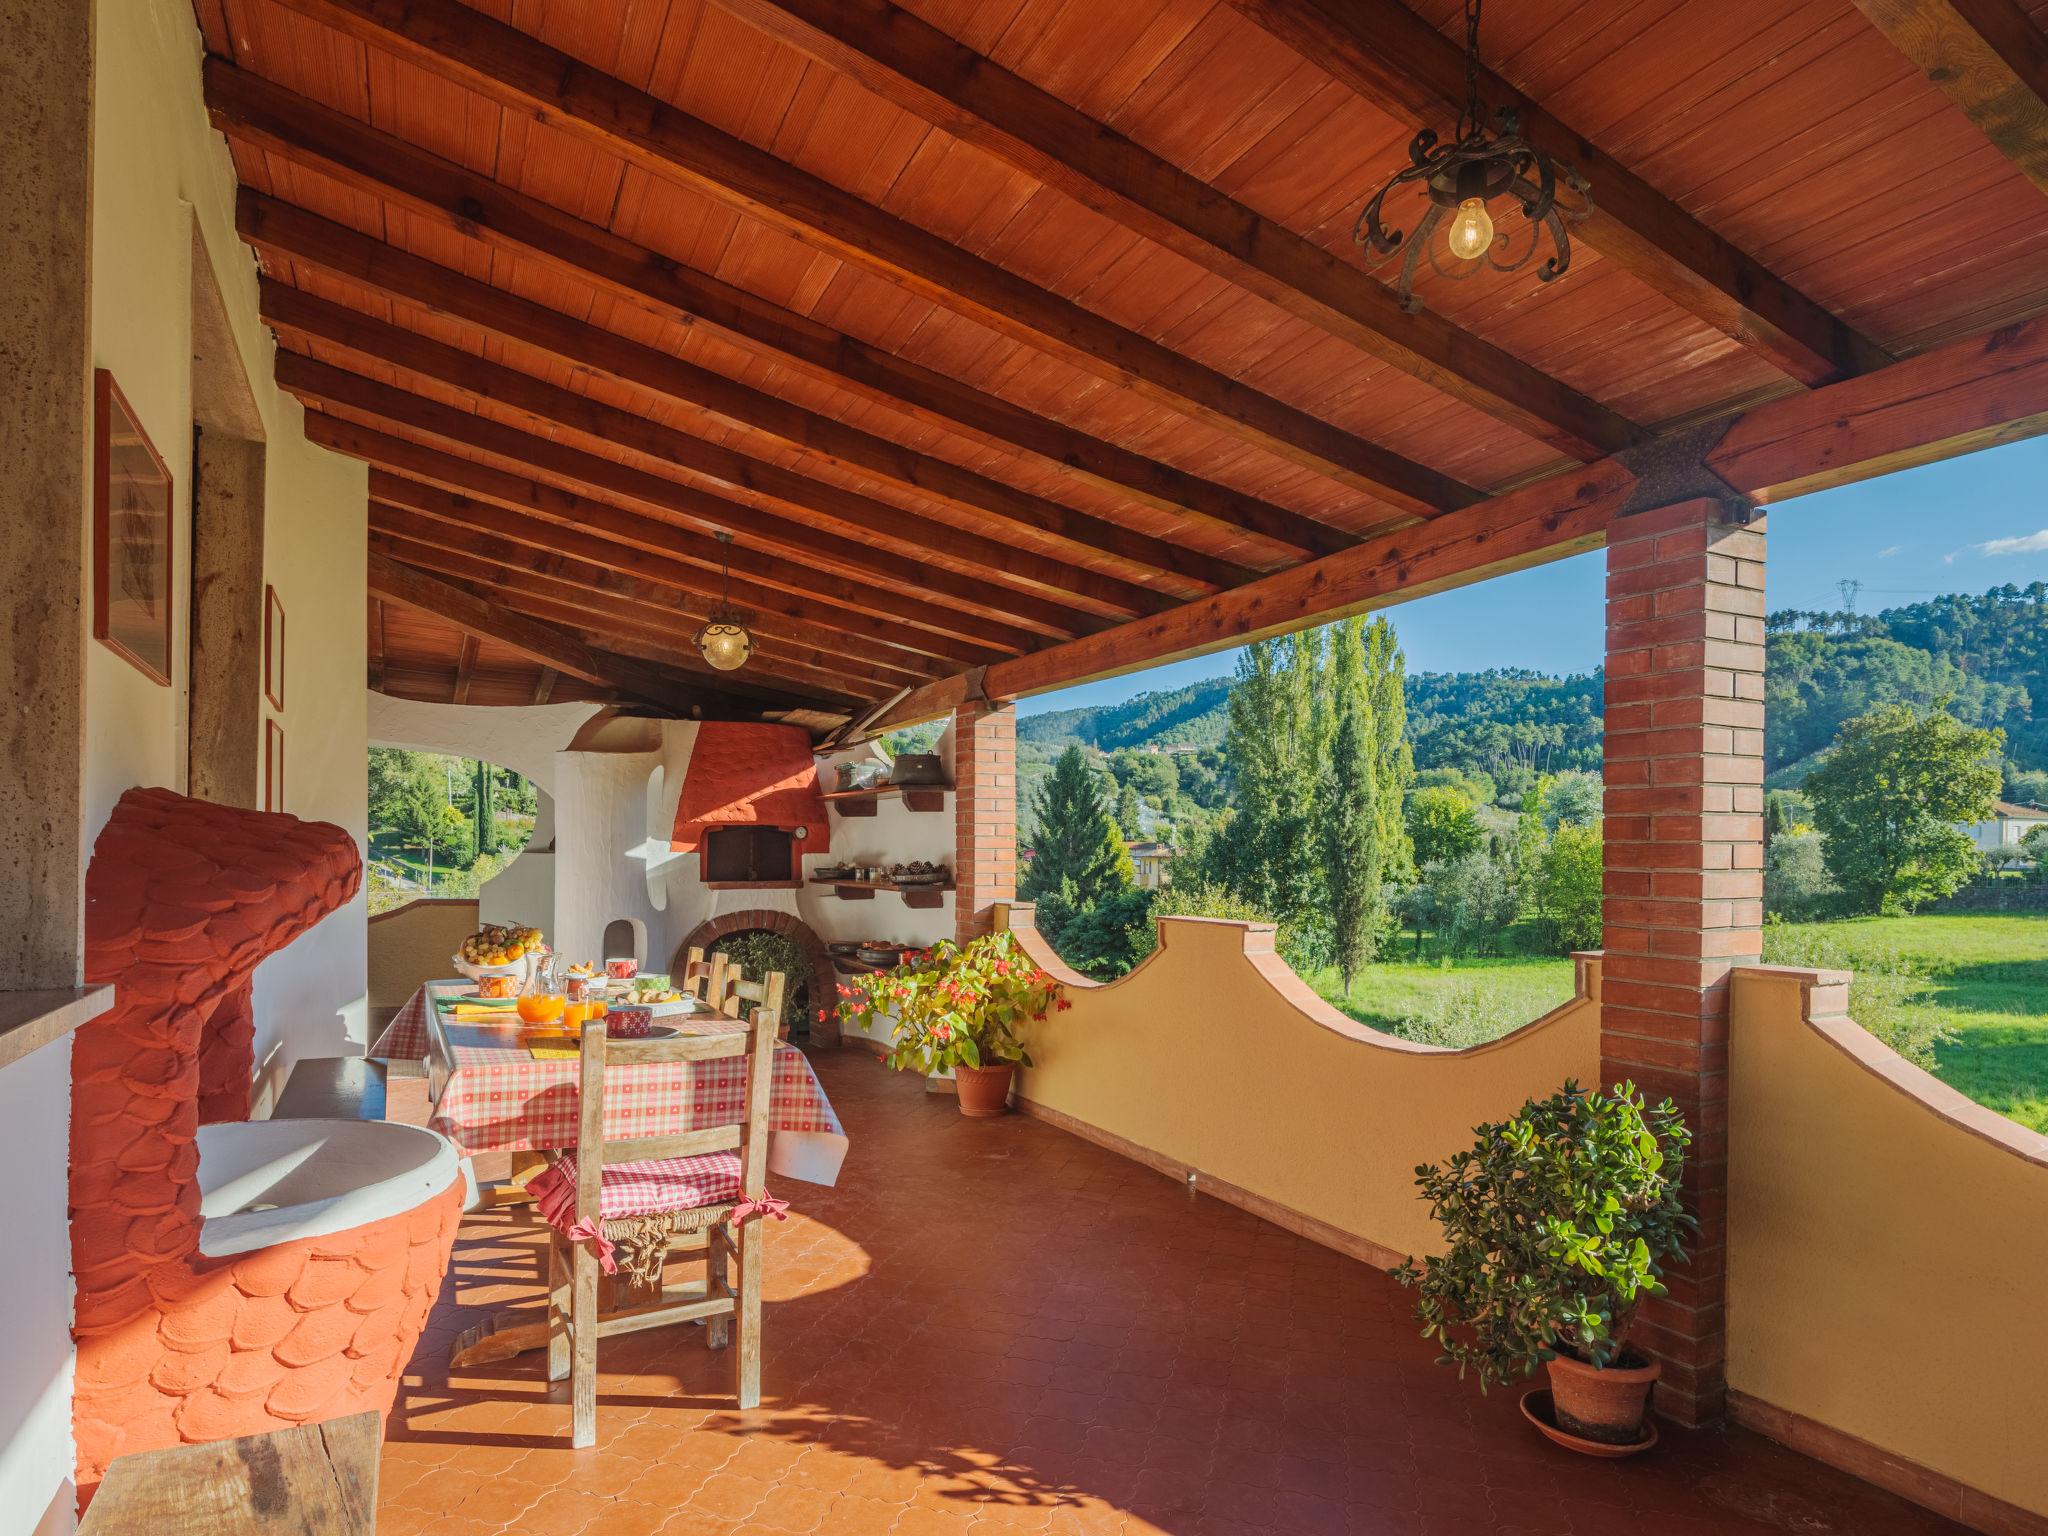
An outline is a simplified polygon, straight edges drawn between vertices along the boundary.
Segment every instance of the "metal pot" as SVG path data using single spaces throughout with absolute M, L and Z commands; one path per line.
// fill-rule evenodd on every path
M 934 754 L 903 754 L 895 759 L 889 782 L 898 786 L 919 786 L 944 785 L 946 780 L 941 758 Z

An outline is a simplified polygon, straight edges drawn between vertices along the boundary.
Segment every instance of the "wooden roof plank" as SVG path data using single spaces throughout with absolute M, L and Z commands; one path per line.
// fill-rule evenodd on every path
M 1362 490 L 1373 491 L 1406 462 L 1360 437 L 1229 377 L 875 207 L 456 0 L 280 0 L 290 8 L 518 112 L 545 117 L 549 124 L 806 243 L 810 243 L 998 332 L 1067 359 L 1089 371 Z
M 715 0 L 721 7 L 851 77 L 869 90 L 1151 240 L 1566 454 L 1584 458 L 1625 448 L 1641 435 L 1624 417 L 1428 310 L 1409 313 L 1385 284 L 971 50 L 888 0 Z
M 1576 166 L 1592 184 L 1595 213 L 1571 234 L 1708 323 L 1760 354 L 1800 382 L 1816 385 L 1882 368 L 1890 359 L 1881 349 L 1678 207 L 1593 144 L 1491 71 L 1481 71 L 1480 90 L 1489 107 L 1515 106 L 1522 112 L 1522 132 L 1532 142 Z M 1396 0 L 1227 0 L 1230 4 L 1407 127 L 1441 129 L 1464 105 L 1464 50 Z
M 451 694 L 451 703 L 458 705 L 467 704 L 481 642 L 475 634 L 466 632 L 463 637 L 459 653 L 456 674 Z
M 2048 192 L 2048 38 L 2015 0 L 1855 0 L 1858 9 L 1945 93 L 2004 155 L 2044 192 Z
M 723 690 L 697 691 L 643 664 L 605 655 L 565 631 L 513 613 L 454 584 L 373 551 L 368 555 L 368 583 L 371 594 L 436 616 L 468 635 L 489 640 L 585 681 L 612 688 L 681 713 L 718 710 L 749 715 L 758 713 L 757 705 L 741 704 L 734 693 Z
M 1028 410 L 690 267 L 367 126 L 245 71 L 209 58 L 204 69 L 207 102 L 215 124 L 238 142 L 253 145 L 466 236 L 537 260 L 663 318 L 712 327 L 755 355 L 764 353 L 818 379 L 981 442 L 1034 454 L 1091 483 L 1168 511 L 1189 510 L 1268 538 L 1292 542 L 1314 536 L 1300 514 Z M 1369 489 L 1398 513 L 1421 516 L 1480 500 L 1480 492 L 1417 464 Z
M 575 580 L 582 586 L 662 607 L 676 620 L 699 626 L 720 603 L 715 580 L 705 588 L 694 583 L 697 568 L 497 509 L 384 472 L 372 471 L 370 492 L 372 526 L 500 564 Z M 847 678 L 890 687 L 930 680 L 954 670 L 892 649 L 877 657 L 877 647 L 833 631 L 776 620 L 766 624 L 750 610 L 746 620 L 763 645 L 816 656 L 834 655 L 832 666 Z
M 372 477 L 387 472 L 534 517 L 568 531 L 589 530 L 630 549 L 677 557 L 710 573 L 728 568 L 741 574 L 733 589 L 749 606 L 848 631 L 863 641 L 973 666 L 1026 648 L 1021 631 L 1015 644 L 998 645 L 955 639 L 946 628 L 953 616 L 898 591 L 853 581 L 739 544 L 723 545 L 669 522 L 390 435 L 331 414 L 311 413 L 305 420 L 308 440 L 372 464 Z
M 1213 587 L 1251 578 L 1249 572 L 1005 484 L 947 461 L 910 450 L 727 377 L 397 249 L 245 188 L 238 196 L 238 226 L 248 243 L 346 278 L 354 284 L 485 333 L 539 349 L 564 362 L 705 410 L 809 453 L 828 455 L 915 493 L 938 497 L 1051 537 L 1087 556 L 1104 556 L 1141 575 L 1175 573 Z
M 1100 625 L 1083 615 L 999 585 L 901 557 L 888 550 L 831 534 L 742 504 L 721 502 L 659 476 L 376 381 L 295 352 L 279 352 L 275 365 L 279 386 L 305 400 L 360 412 L 389 427 L 422 434 L 532 469 L 675 511 L 706 532 L 722 527 L 749 541 L 801 560 L 818 562 L 943 601 L 957 613 L 928 607 L 928 621 L 963 637 L 1011 649 L 1028 649 L 1034 635 L 1065 636 Z M 714 516 L 701 505 L 706 499 L 719 509 Z

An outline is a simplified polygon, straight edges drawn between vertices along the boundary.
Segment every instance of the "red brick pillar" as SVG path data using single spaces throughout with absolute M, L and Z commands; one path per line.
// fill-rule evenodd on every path
M 994 904 L 1014 900 L 1016 871 L 1015 707 L 967 705 L 957 710 L 954 719 L 954 765 L 956 818 L 955 897 L 956 937 L 962 944 L 991 930 Z
M 1721 1417 L 1725 1395 L 1726 1158 L 1728 1117 L 1728 974 L 1735 965 L 1756 962 L 1760 950 L 1765 537 L 1761 516 L 1744 527 L 1722 502 L 1702 499 L 1619 519 L 1607 544 L 1604 941 L 1602 1023 L 1603 1078 L 1610 1084 L 1632 1079 L 1651 1098 L 1671 1097 L 1694 1132 L 1686 1181 L 1687 1203 L 1701 1224 L 1689 1261 L 1667 1277 L 1671 1295 L 1645 1303 L 1632 1338 L 1663 1361 L 1656 1408 L 1682 1424 L 1701 1424 Z

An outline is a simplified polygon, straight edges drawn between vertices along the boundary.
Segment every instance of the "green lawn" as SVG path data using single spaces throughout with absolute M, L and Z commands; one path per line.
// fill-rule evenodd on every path
M 1975 913 L 1801 925 L 1798 931 L 1826 933 L 1848 949 L 1891 949 L 1915 959 L 1930 979 L 1914 1006 L 1925 1009 L 1958 1038 L 1937 1048 L 1938 1076 L 1973 1099 L 2031 1128 L 2048 1134 L 2048 913 Z M 1423 1016 L 1448 992 L 1481 984 L 1496 1004 L 1504 1029 L 1532 1020 L 1571 996 L 1572 966 L 1567 958 L 1515 957 L 1458 960 L 1449 968 L 1399 959 L 1365 968 L 1345 998 L 1334 970 L 1305 977 L 1317 992 L 1349 1016 L 1376 1028 L 1395 1030 L 1403 1021 Z
M 1974 1100 L 2036 1130 L 2048 1133 L 2048 913 L 1985 912 L 1852 921 L 1820 925 L 1852 950 L 1865 944 L 1892 948 L 1919 961 L 1932 979 L 1921 1003 L 1960 1038 L 1937 1048 L 1937 1075 Z

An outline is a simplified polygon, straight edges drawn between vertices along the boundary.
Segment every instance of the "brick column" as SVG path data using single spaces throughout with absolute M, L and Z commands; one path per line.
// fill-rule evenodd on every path
M 1015 707 L 966 706 L 956 711 L 953 728 L 956 821 L 955 896 L 956 937 L 962 944 L 991 930 L 994 904 L 1014 900 L 1016 873 Z
M 1631 1339 L 1662 1359 L 1656 1409 L 1685 1425 L 1716 1421 L 1724 1407 L 1728 1016 L 1728 975 L 1733 966 L 1756 962 L 1760 948 L 1765 537 L 1761 517 L 1742 527 L 1719 501 L 1702 499 L 1627 517 L 1613 525 L 1607 547 L 1604 937 L 1602 1027 L 1603 1078 L 1610 1084 L 1630 1079 L 1652 1099 L 1672 1098 L 1694 1133 L 1685 1194 L 1701 1225 L 1689 1261 L 1667 1277 L 1671 1295 L 1645 1303 Z

